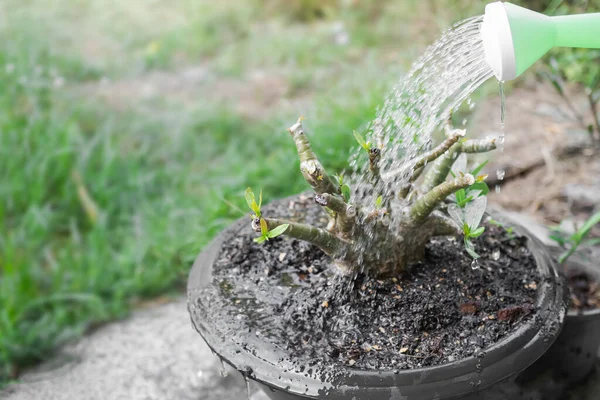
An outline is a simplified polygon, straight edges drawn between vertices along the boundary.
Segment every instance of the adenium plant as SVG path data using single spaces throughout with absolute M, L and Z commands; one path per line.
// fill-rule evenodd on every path
M 479 237 L 485 229 L 479 226 L 486 208 L 488 188 L 484 181 L 487 175 L 479 175 L 484 163 L 467 172 L 466 154 L 487 152 L 496 148 L 495 139 L 465 139 L 465 130 L 453 129 L 448 123 L 445 128 L 445 139 L 434 148 L 420 151 L 415 157 L 405 163 L 409 171 L 407 184 L 397 191 L 389 190 L 371 197 L 357 195 L 382 188 L 381 182 L 389 178 L 380 173 L 379 163 L 383 144 L 376 144 L 366 140 L 358 133 L 354 133 L 356 140 L 368 156 L 368 167 L 363 168 L 371 188 L 351 188 L 342 176 L 330 177 L 312 149 L 301 119 L 287 130 L 294 141 L 300 161 L 300 169 L 306 181 L 313 189 L 315 202 L 327 212 L 329 222 L 326 228 L 264 216 L 261 212 L 262 192 L 257 203 L 254 194 L 249 187 L 246 192 L 246 200 L 252 212 L 252 228 L 262 236 L 255 239 L 259 244 L 282 234 L 312 243 L 331 257 L 342 272 L 349 273 L 363 272 L 383 277 L 395 275 L 404 270 L 409 264 L 423 259 L 426 245 L 433 236 L 463 236 L 465 249 L 473 258 L 478 258 L 472 239 Z

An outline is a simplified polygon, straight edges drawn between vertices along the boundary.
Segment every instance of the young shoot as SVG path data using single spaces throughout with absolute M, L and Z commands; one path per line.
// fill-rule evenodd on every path
M 342 174 L 338 175 L 334 175 L 334 176 L 337 180 L 339 185 L 339 189 L 344 200 L 347 204 L 350 201 L 351 193 L 350 187 L 344 182 L 344 176 L 345 175 Z
M 587 247 L 600 244 L 600 238 L 586 239 L 594 226 L 600 223 L 600 211 L 594 214 L 579 227 L 573 234 L 569 235 L 559 228 L 555 228 L 553 234 L 549 237 L 556 242 L 562 247 L 567 249 L 559 256 L 559 263 L 564 263 L 581 247 Z
M 480 258 L 479 254 L 475 251 L 475 247 L 472 240 L 484 234 L 485 228 L 479 226 L 487 206 L 487 198 L 485 197 L 489 192 L 489 188 L 485 182 L 487 175 L 478 175 L 487 163 L 487 160 L 470 171 L 470 174 L 476 176 L 475 183 L 454 193 L 456 204 L 449 205 L 448 211 L 452 219 L 462 227 L 464 238 L 465 251 L 474 259 Z M 450 173 L 454 176 L 457 174 L 464 174 L 460 170 L 466 169 L 466 157 L 463 153 L 457 160 Z
M 245 192 L 245 197 L 247 204 L 250 209 L 255 214 L 251 215 L 251 219 L 257 219 L 261 217 L 262 194 L 262 189 L 259 194 L 259 199 L 258 203 L 256 202 L 255 195 L 251 188 L 249 186 Z
M 372 145 L 371 141 L 365 141 L 362 135 L 355 131 L 352 132 L 356 140 L 363 149 L 367 152 L 369 159 L 369 168 L 371 172 L 378 176 L 379 172 L 378 167 L 378 163 L 380 156 L 381 152 L 380 148 Z
M 276 237 L 281 235 L 289 228 L 289 224 L 283 224 L 278 226 L 271 230 L 269 230 L 266 220 L 263 218 L 259 218 L 260 234 L 262 235 L 254 239 L 255 242 L 260 244 L 268 240 Z

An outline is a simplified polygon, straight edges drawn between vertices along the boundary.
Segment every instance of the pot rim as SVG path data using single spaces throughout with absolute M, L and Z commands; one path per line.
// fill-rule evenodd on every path
M 494 211 L 494 219 L 513 225 L 517 233 L 528 238 L 528 247 L 534 257 L 542 279 L 538 286 L 537 311 L 534 317 L 522 323 L 519 327 L 492 346 L 483 350 L 485 356 L 478 358 L 473 356 L 441 365 L 405 370 L 399 372 L 355 369 L 339 364 L 333 366 L 337 372 L 330 384 L 324 383 L 317 377 L 311 377 L 299 372 L 282 370 L 281 364 L 273 352 L 269 353 L 268 344 L 262 340 L 264 353 L 252 353 L 239 344 L 225 342 L 221 335 L 212 333 L 199 321 L 195 321 L 193 315 L 194 297 L 212 276 L 212 266 L 220 253 L 221 245 L 247 224 L 247 218 L 241 218 L 216 237 L 196 259 L 188 280 L 188 305 L 193 325 L 213 351 L 226 362 L 239 371 L 251 371 L 248 377 L 272 388 L 307 397 L 324 396 L 336 399 L 335 393 L 342 393 L 352 399 L 352 393 L 362 393 L 367 387 L 370 392 L 387 392 L 397 390 L 408 399 L 428 393 L 437 394 L 443 393 L 445 398 L 451 398 L 488 387 L 521 371 L 538 359 L 554 342 L 563 326 L 567 310 L 568 293 L 563 276 L 556 268 L 544 245 L 533 235 L 517 223 Z M 278 201 L 289 201 L 293 196 Z

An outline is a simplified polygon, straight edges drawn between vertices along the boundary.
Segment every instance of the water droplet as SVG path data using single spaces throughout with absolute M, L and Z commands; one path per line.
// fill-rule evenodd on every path
M 477 259 L 474 259 L 471 263 L 471 269 L 474 270 L 478 270 L 480 267 L 480 265 Z
M 220 368 L 220 373 L 221 377 L 226 378 L 228 375 L 228 373 L 224 362 L 223 359 L 220 359 L 221 369 Z
M 249 380 L 244 374 L 244 378 L 246 387 L 247 396 L 248 400 L 252 399 L 251 398 L 251 395 L 250 384 Z
M 499 180 L 503 180 L 505 175 L 505 170 L 501 169 L 499 169 L 496 171 L 497 179 Z
M 499 260 L 500 256 L 500 252 L 501 251 L 497 250 L 493 252 L 491 256 L 491 259 L 495 261 Z

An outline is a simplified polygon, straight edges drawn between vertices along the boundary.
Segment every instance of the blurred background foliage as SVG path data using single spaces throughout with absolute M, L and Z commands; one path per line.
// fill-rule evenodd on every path
M 463 18 L 482 13 L 486 2 L 471 0 L 384 0 L 375 2 L 354 0 L 177 1 L 157 0 L 5 0 L 0 3 L 0 32 L 5 40 L 0 43 L 0 329 L 0 382 L 17 378 L 21 369 L 49 356 L 58 346 L 109 320 L 125 317 L 131 308 L 181 293 L 194 256 L 214 234 L 240 215 L 245 187 L 262 188 L 267 200 L 305 190 L 286 128 L 302 113 L 315 145 L 331 172 L 343 171 L 353 141 L 351 133 L 371 120 L 388 91 L 416 57 L 449 26 Z M 598 53 L 562 49 L 552 52 L 554 70 L 541 64 L 538 69 L 597 91 Z M 561 14 L 582 8 L 582 2 L 522 1 L 527 7 Z M 478 96 L 497 92 L 497 85 L 492 81 Z M 598 1 L 589 1 L 587 10 L 598 9 Z

